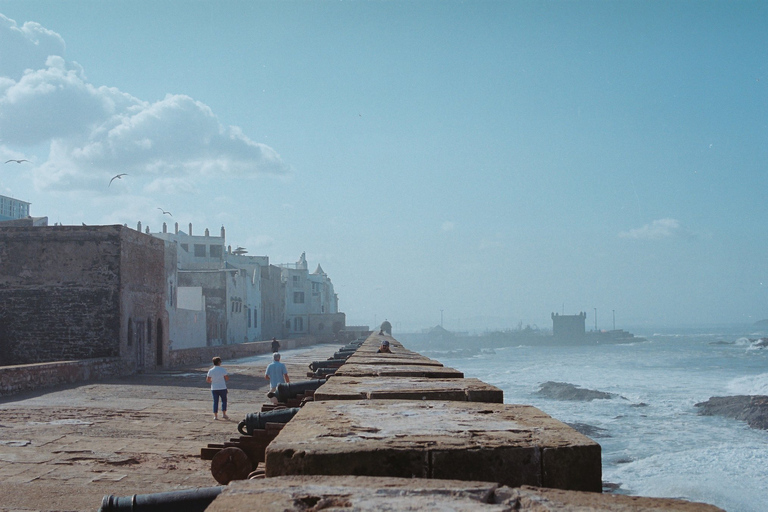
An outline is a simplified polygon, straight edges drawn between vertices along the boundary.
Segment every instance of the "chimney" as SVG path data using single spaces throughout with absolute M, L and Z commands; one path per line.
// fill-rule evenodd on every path
M 192 223 L 189 223 L 189 236 L 192 236 Z

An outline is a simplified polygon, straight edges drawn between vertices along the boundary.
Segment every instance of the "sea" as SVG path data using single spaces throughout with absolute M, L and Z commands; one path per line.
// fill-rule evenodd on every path
M 409 344 L 409 336 L 394 334 L 405 346 L 503 390 L 505 403 L 533 405 L 556 419 L 577 427 L 601 445 L 604 486 L 611 492 L 631 495 L 678 498 L 715 505 L 729 512 L 765 512 L 768 508 L 768 431 L 750 428 L 745 422 L 729 418 L 699 415 L 695 405 L 714 396 L 747 395 L 768 395 L 768 348 L 762 348 L 754 341 L 768 334 L 747 328 L 720 328 L 716 329 L 656 329 L 633 333 L 647 340 L 629 343 L 574 346 L 514 346 L 486 348 L 480 346 L 468 351 L 420 350 L 418 343 Z M 537 394 L 544 382 L 568 383 L 581 388 L 614 394 L 614 398 L 586 401 L 557 400 Z

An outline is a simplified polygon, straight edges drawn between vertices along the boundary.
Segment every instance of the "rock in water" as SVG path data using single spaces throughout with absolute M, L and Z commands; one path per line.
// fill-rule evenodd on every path
M 535 394 L 549 398 L 560 400 L 589 401 L 596 399 L 609 399 L 619 396 L 614 394 L 605 392 L 581 388 L 575 385 L 567 383 L 549 381 L 541 384 L 539 391 Z
M 739 396 L 717 397 L 711 397 L 708 401 L 695 404 L 699 411 L 699 415 L 712 416 L 717 415 L 736 419 L 746 421 L 751 428 L 768 429 L 768 396 L 760 395 L 737 395 Z

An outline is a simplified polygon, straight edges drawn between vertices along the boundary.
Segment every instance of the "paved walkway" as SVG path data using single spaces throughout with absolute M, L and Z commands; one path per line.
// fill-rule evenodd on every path
M 262 355 L 247 363 L 222 362 L 231 374 L 229 385 L 229 420 L 213 421 L 209 387 L 205 382 L 205 374 L 210 365 L 95 382 L 0 398 L 0 511 L 66 511 L 97 510 L 105 494 L 124 496 L 218 485 L 210 473 L 210 462 L 199 459 L 200 448 L 238 436 L 237 424 L 248 413 L 258 411 L 266 400 L 267 382 L 263 377 L 265 367 L 271 360 L 271 355 Z M 293 381 L 306 380 L 307 365 L 312 361 L 328 359 L 338 348 L 340 344 L 328 344 L 283 352 L 283 360 Z

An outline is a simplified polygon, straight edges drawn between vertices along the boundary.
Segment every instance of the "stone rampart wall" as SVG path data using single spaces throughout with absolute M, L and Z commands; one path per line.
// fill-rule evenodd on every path
M 0 367 L 0 396 L 3 396 L 50 387 L 90 380 L 94 380 L 130 374 L 132 370 L 121 358 L 99 358 L 95 359 L 28 364 Z

